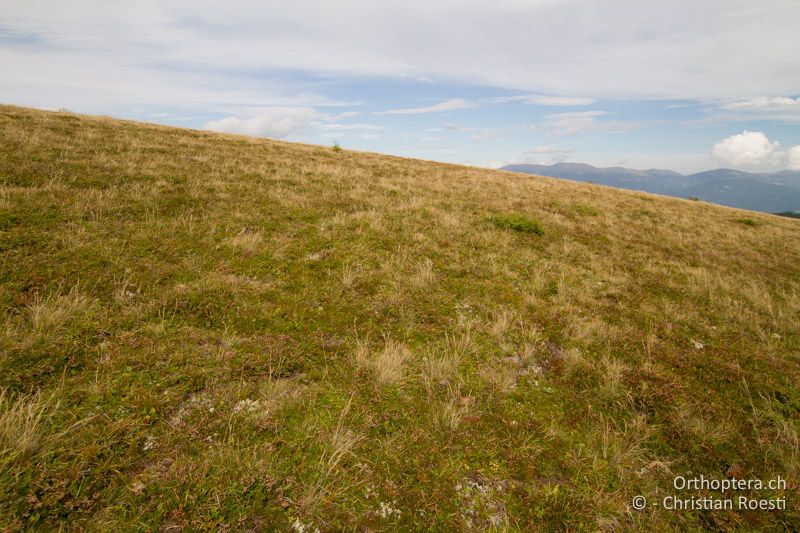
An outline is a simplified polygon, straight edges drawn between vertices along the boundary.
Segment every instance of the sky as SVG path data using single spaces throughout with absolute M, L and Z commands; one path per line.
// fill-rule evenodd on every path
M 725 1 L 606 0 L 602 1 L 540 0 L 315 1 L 195 0 L 62 1 L 6 0 L 0 3 L 0 103 L 119 117 L 186 127 L 236 133 L 472 165 L 495 167 L 513 163 L 551 164 L 562 161 L 637 168 L 666 168 L 686 173 L 724 167 L 755 171 L 800 170 L 800 4 L 797 0 Z

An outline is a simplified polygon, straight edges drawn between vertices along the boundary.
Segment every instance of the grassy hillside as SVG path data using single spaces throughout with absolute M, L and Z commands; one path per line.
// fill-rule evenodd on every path
M 800 409 L 800 221 L 586 184 L 377 155 L 4 106 L 0 108 L 0 296 L 3 315 L 0 352 L 0 528 L 118 530 L 463 530 L 794 529 L 800 525 L 797 501 Z M 630 505 L 635 494 L 659 503 L 666 495 L 699 496 L 708 491 L 675 491 L 674 476 L 788 478 L 786 490 L 752 492 L 753 497 L 788 496 L 787 511 L 669 511 L 655 505 L 639 512 Z

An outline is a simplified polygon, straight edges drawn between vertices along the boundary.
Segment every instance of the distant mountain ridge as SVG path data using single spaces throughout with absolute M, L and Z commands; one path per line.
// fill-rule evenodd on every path
M 658 169 L 639 170 L 620 167 L 600 168 L 581 163 L 560 163 L 553 165 L 518 164 L 503 166 L 504 170 L 589 182 L 615 187 L 684 198 L 697 198 L 701 200 L 727 206 L 773 213 L 784 212 L 800 212 L 800 171 L 785 171 L 773 173 L 753 173 L 729 169 L 719 169 L 687 175 L 668 170 Z

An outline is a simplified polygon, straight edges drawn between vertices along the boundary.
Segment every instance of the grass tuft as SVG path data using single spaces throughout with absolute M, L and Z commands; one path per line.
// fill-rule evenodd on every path
M 513 214 L 501 214 L 490 217 L 490 221 L 497 227 L 501 229 L 505 229 L 523 233 L 529 233 L 541 236 L 545 233 L 542 226 L 538 221 L 521 214 L 511 213 Z
M 5 389 L 0 389 L 0 456 L 9 457 L 25 457 L 37 451 L 41 443 L 43 419 L 51 408 L 48 401 L 42 398 L 40 394 L 14 396 Z
M 353 356 L 355 365 L 370 375 L 378 385 L 390 385 L 398 383 L 404 379 L 405 365 L 411 356 L 411 351 L 403 344 L 389 339 L 386 340 L 382 349 L 376 352 L 371 349 L 365 341 L 359 341 Z
M 764 223 L 750 218 L 740 218 L 735 221 L 745 226 L 752 227 L 756 227 L 760 226 Z

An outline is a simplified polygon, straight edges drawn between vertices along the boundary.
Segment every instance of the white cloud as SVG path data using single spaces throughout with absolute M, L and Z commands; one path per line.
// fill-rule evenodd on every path
M 428 106 L 412 108 L 396 109 L 375 113 L 381 115 L 417 114 L 435 113 L 444 112 L 468 108 L 475 107 L 476 104 L 463 99 L 453 99 Z
M 800 170 L 800 145 L 791 148 L 787 151 L 786 160 L 786 165 L 788 169 L 793 170 Z
M 319 114 L 311 107 L 272 107 L 270 108 L 262 108 L 256 116 L 231 116 L 218 120 L 211 121 L 203 125 L 205 129 L 222 132 L 242 134 L 261 137 L 283 138 L 294 133 L 298 133 L 305 130 Z
M 479 142 L 482 142 L 500 139 L 504 137 L 506 132 L 506 128 L 484 128 L 471 135 L 472 140 Z
M 489 162 L 487 166 L 491 168 L 498 168 L 506 165 L 519 164 L 548 165 L 552 165 L 565 162 L 570 155 L 566 153 L 548 153 L 542 154 L 526 151 L 508 159 L 500 160 L 496 160 Z
M 800 71 L 797 67 L 797 29 L 800 25 L 800 4 L 795 0 L 772 0 L 755 4 L 750 0 L 728 0 L 722 10 L 717 0 L 697 0 L 690 3 L 653 0 L 611 0 L 602 3 L 583 0 L 499 0 L 491 4 L 477 0 L 400 0 L 335 2 L 230 0 L 222 4 L 208 0 L 133 0 L 123 3 L 104 3 L 101 10 L 93 0 L 0 2 L 0 15 L 5 33 L 0 100 L 23 100 L 33 87 L 41 100 L 70 105 L 56 99 L 68 87 L 76 100 L 81 90 L 112 90 L 120 103 L 141 93 L 136 88 L 166 98 L 170 86 L 192 93 L 198 86 L 209 92 L 223 92 L 222 78 L 242 80 L 242 74 L 291 70 L 353 76 L 402 76 L 408 79 L 446 80 L 555 95 L 570 95 L 578 88 L 596 98 L 639 98 L 740 99 L 766 95 L 795 94 L 800 84 Z M 197 86 L 189 73 L 198 73 L 210 83 Z M 113 91 L 119 80 L 133 83 Z M 247 91 L 263 91 L 255 82 Z
M 367 132 L 386 130 L 384 126 L 365 123 L 358 123 L 350 124 L 331 122 L 325 122 L 341 116 L 322 114 L 313 108 L 305 106 L 296 107 L 284 106 L 273 107 L 251 107 L 229 108 L 240 113 L 220 119 L 208 122 L 204 125 L 205 129 L 223 132 L 236 133 L 259 137 L 280 138 L 309 131 L 317 132 L 325 138 L 332 139 L 343 139 L 346 131 L 363 132 L 359 136 L 364 140 L 378 138 L 377 134 Z
M 545 115 L 548 130 L 565 134 L 586 130 L 592 130 L 599 124 L 596 118 L 611 114 L 609 112 L 596 110 L 593 111 L 554 113 Z
M 601 120 L 601 117 L 612 114 L 610 112 L 596 110 L 577 112 L 555 113 L 545 115 L 546 121 L 541 125 L 547 134 L 561 136 L 570 136 L 591 133 L 617 133 L 631 130 L 640 127 L 640 123 L 608 120 Z
M 320 124 L 316 127 L 321 130 L 383 130 L 387 128 L 377 125 L 363 123 L 351 124 L 330 123 L 328 124 Z
M 551 165 L 564 162 L 571 154 L 575 153 L 575 149 L 571 147 L 560 145 L 543 145 L 530 148 L 519 153 L 514 156 L 504 160 L 494 160 L 487 165 L 491 168 L 496 168 L 511 164 L 524 164 Z
M 539 146 L 533 147 L 525 151 L 524 153 L 529 154 L 565 154 L 572 153 L 575 151 L 572 147 L 553 145 L 545 145 L 543 146 Z
M 723 113 L 707 118 L 721 122 L 764 120 L 796 124 L 800 122 L 800 98 L 784 97 L 762 97 L 734 101 L 722 104 L 718 107 Z
M 758 167 L 775 165 L 779 159 L 779 145 L 777 141 L 771 142 L 763 132 L 744 131 L 740 134 L 733 135 L 718 142 L 712 149 L 712 155 L 720 164 L 736 167 Z
M 455 123 L 450 122 L 446 122 L 443 127 L 427 128 L 426 132 L 427 131 L 436 132 L 443 132 L 441 131 L 449 132 L 453 132 L 462 131 L 466 132 L 479 130 L 481 128 L 474 127 L 470 127 Z
M 559 96 L 554 96 L 530 94 L 520 95 L 486 98 L 485 101 L 491 103 L 523 102 L 527 104 L 546 106 L 561 106 L 565 107 L 572 106 L 584 106 L 596 103 L 596 99 L 581 97 Z
M 730 110 L 753 111 L 785 111 L 789 110 L 800 111 L 800 98 L 778 97 L 758 97 L 750 99 L 733 102 L 722 106 L 723 109 Z
M 793 170 L 800 170 L 800 145 L 794 146 L 785 151 L 781 150 L 779 141 L 771 141 L 764 132 L 745 131 L 740 134 L 733 135 L 720 141 L 712 148 L 712 156 L 720 163 L 727 166 L 766 170 L 774 170 L 778 168 L 787 168 Z
M 568 97 L 546 96 L 535 96 L 525 100 L 526 103 L 547 106 L 583 106 L 590 105 L 596 102 L 596 100 L 589 98 Z
M 352 118 L 360 115 L 360 113 L 355 111 L 347 111 L 340 113 L 334 118 L 341 119 Z

